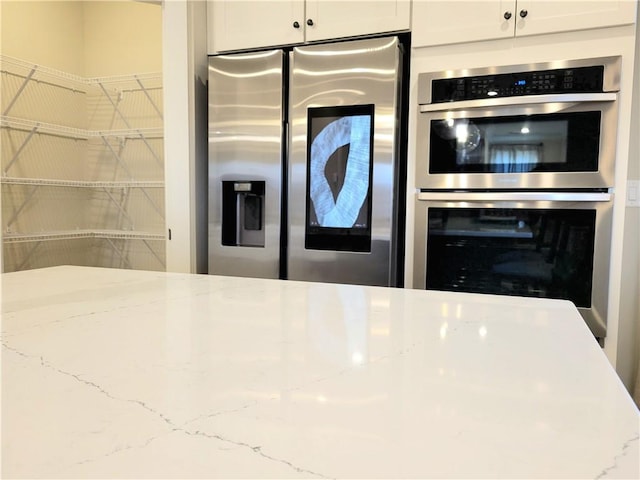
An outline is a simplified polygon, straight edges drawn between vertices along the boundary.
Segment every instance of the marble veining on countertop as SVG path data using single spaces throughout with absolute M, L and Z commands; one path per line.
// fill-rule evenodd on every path
M 78 267 L 56 267 L 1 275 L 2 319 L 0 328 L 2 371 L 2 478 L 608 478 L 640 478 L 639 412 L 578 313 L 569 302 L 401 289 Z

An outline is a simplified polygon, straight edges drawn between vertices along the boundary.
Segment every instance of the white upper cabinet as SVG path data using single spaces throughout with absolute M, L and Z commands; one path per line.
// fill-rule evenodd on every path
M 412 22 L 412 46 L 416 47 L 434 45 L 458 43 L 480 40 L 510 37 L 514 36 L 514 0 L 472 0 L 468 1 L 426 0 L 414 0 Z
M 565 0 L 479 0 L 475 1 L 431 0 L 414 0 L 412 19 L 412 45 L 416 47 L 469 42 L 519 36 L 543 34 L 629 24 L 635 23 L 637 0 L 591 0 L 587 1 Z
M 410 29 L 411 0 L 350 0 L 346 1 L 326 0 L 281 0 L 277 1 L 261 0 L 208 0 L 207 6 L 208 24 L 208 54 L 256 48 L 295 44 L 320 40 L 326 40 L 394 31 L 406 30 Z
M 637 0 L 618 0 L 582 1 L 568 0 L 564 1 L 532 0 L 517 0 L 517 12 L 516 35 L 530 35 L 622 25 L 635 23 L 636 11 Z
M 350 0 L 346 1 L 326 0 L 306 0 L 306 41 L 312 41 L 396 31 L 410 29 L 410 0 Z
M 207 4 L 208 30 L 208 53 L 212 54 L 218 52 L 299 43 L 304 41 L 305 7 L 303 0 L 278 1 L 266 1 L 208 0 Z

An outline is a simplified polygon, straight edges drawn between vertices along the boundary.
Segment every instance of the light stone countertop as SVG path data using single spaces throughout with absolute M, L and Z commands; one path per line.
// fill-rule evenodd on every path
M 575 308 L 564 301 L 313 283 L 77 267 L 56 267 L 2 275 L 2 418 L 2 478 L 556 478 L 640 478 L 639 412 Z

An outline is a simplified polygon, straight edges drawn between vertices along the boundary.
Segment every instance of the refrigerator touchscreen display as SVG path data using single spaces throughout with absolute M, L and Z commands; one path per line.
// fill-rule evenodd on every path
M 371 248 L 371 182 L 373 162 L 373 142 L 374 104 L 362 105 L 308 108 L 306 211 L 305 249 L 369 252 Z

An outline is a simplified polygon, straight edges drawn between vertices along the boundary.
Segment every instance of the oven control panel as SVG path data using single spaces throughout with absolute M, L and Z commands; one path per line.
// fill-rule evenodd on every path
M 442 78 L 432 80 L 432 103 L 437 103 L 492 98 L 529 95 L 603 92 L 604 66 L 588 66 L 590 67 L 567 68 L 539 71 L 530 71 L 518 73 L 507 73 L 455 78 Z

